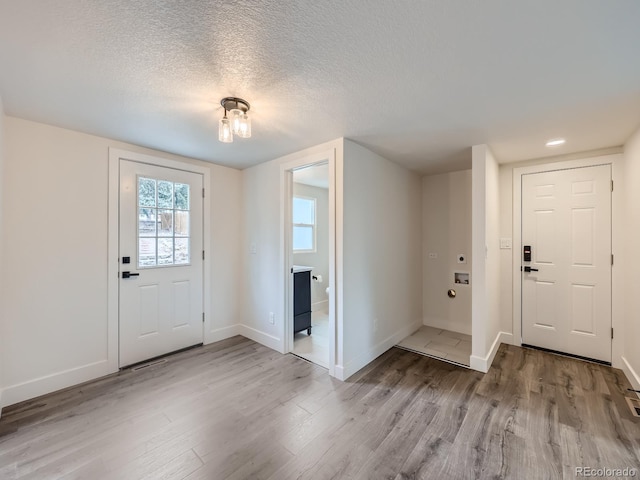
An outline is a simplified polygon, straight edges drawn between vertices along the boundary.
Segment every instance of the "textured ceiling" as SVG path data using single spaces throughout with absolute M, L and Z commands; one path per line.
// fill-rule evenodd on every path
M 439 172 L 469 167 L 470 145 L 487 142 L 501 162 L 621 145 L 640 123 L 640 2 L 636 0 L 467 0 L 183 1 L 153 0 L 0 0 L 0 91 L 7 114 L 74 129 L 226 165 L 243 168 L 344 135 L 394 161 L 421 172 Z M 244 97 L 252 104 L 253 138 L 223 145 L 216 140 L 220 98 L 230 95 Z M 542 145 L 549 137 L 566 136 L 566 146 L 550 151 Z

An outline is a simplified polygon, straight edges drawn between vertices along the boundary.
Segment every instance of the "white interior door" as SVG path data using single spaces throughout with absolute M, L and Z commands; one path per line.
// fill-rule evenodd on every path
M 119 239 L 120 274 L 119 287 L 119 362 L 122 367 L 203 342 L 203 178 L 200 174 L 120 159 Z
M 531 246 L 531 262 L 523 261 L 522 286 L 522 343 L 608 362 L 611 357 L 611 165 L 598 166 L 522 175 L 522 236 L 521 255 L 525 246 Z

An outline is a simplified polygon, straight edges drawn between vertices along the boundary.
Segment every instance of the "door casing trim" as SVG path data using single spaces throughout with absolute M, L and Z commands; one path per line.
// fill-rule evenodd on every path
M 210 169 L 206 167 L 156 156 L 133 152 L 115 148 L 109 148 L 108 183 L 108 222 L 107 285 L 107 307 L 108 329 L 107 351 L 109 368 L 113 373 L 119 370 L 119 227 L 119 167 L 121 159 L 195 173 L 203 175 L 203 185 L 206 191 L 210 185 Z M 212 330 L 211 299 L 211 252 L 207 252 L 203 264 L 203 306 L 205 317 L 203 324 L 203 338 L 204 344 L 211 343 L 206 334 Z M 211 244 L 211 205 L 207 198 L 211 199 L 211 192 L 208 192 L 203 202 L 203 247 L 206 252 Z
M 338 258 L 338 239 L 341 235 L 338 213 L 337 166 L 337 155 L 336 148 L 332 147 L 322 152 L 301 156 L 280 165 L 280 248 L 281 258 L 280 263 L 281 269 L 282 303 L 283 320 L 281 351 L 286 354 L 293 351 L 293 277 L 290 272 L 293 266 L 293 253 L 291 243 L 291 224 L 293 174 L 293 170 L 325 163 L 328 164 L 329 176 L 328 202 L 329 236 L 329 318 L 328 326 L 329 362 L 329 375 L 343 380 L 339 374 L 337 362 L 338 356 L 342 357 L 342 345 L 338 340 L 343 334 L 339 332 L 338 315 L 338 308 L 339 302 L 337 285 L 340 274 L 340 266 Z
M 612 226 L 611 230 L 612 240 L 612 253 L 622 255 L 624 246 L 621 228 L 621 216 L 623 204 L 621 173 L 622 154 L 607 155 L 574 160 L 541 164 L 514 168 L 512 180 L 513 195 L 512 212 L 513 217 L 512 230 L 513 239 L 512 244 L 512 286 L 513 309 L 512 313 L 513 345 L 522 346 L 522 300 L 521 296 L 522 278 L 520 270 L 521 262 L 520 250 L 522 226 L 521 210 L 522 196 L 522 175 L 540 173 L 610 164 L 612 177 L 615 187 L 612 193 Z M 621 291 L 617 286 L 622 286 L 624 281 L 622 269 L 616 267 L 615 262 L 612 268 L 611 283 L 611 315 L 612 327 L 616 333 L 612 342 L 612 367 L 620 368 L 621 363 L 623 331 L 622 333 L 623 317 L 620 305 L 622 305 Z

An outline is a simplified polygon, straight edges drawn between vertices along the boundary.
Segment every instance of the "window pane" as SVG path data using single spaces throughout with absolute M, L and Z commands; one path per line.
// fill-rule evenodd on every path
M 189 253 L 189 238 L 175 238 L 175 264 L 188 264 L 190 260 Z
M 173 238 L 158 238 L 158 265 L 168 265 L 173 264 Z
M 181 211 L 177 210 L 174 212 L 174 216 L 175 224 L 174 222 L 175 236 L 178 237 L 185 237 L 189 236 L 189 221 L 190 213 L 187 211 Z
M 158 181 L 158 207 L 173 208 L 173 183 L 165 181 Z
M 156 266 L 156 238 L 139 238 L 138 263 L 138 267 Z
M 156 210 L 152 208 L 139 208 L 139 237 L 152 237 L 156 236 Z
M 152 179 L 140 177 L 138 181 L 138 202 L 139 206 L 146 207 L 156 207 L 156 181 Z
M 189 210 L 189 185 L 185 184 L 177 183 L 175 185 L 175 208 L 182 210 Z
M 301 226 L 294 226 L 293 231 L 293 250 L 313 250 L 313 227 Z
M 158 237 L 169 236 L 173 236 L 173 210 L 158 210 L 158 217 L 157 221 L 158 225 Z
M 293 202 L 293 223 L 298 224 L 315 224 L 315 208 L 314 201 L 310 199 L 306 199 L 297 197 L 294 197 Z

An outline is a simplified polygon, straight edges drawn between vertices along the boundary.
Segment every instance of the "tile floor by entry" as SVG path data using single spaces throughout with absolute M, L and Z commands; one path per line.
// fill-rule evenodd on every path
M 471 344 L 471 336 L 464 334 L 427 326 L 422 326 L 419 330 L 402 340 L 397 346 L 433 357 L 439 358 L 467 366 L 470 366 Z
M 312 362 L 313 363 L 325 368 L 329 367 L 328 329 L 328 314 L 322 311 L 312 312 L 312 335 L 307 335 L 306 330 L 295 334 L 293 353 Z

